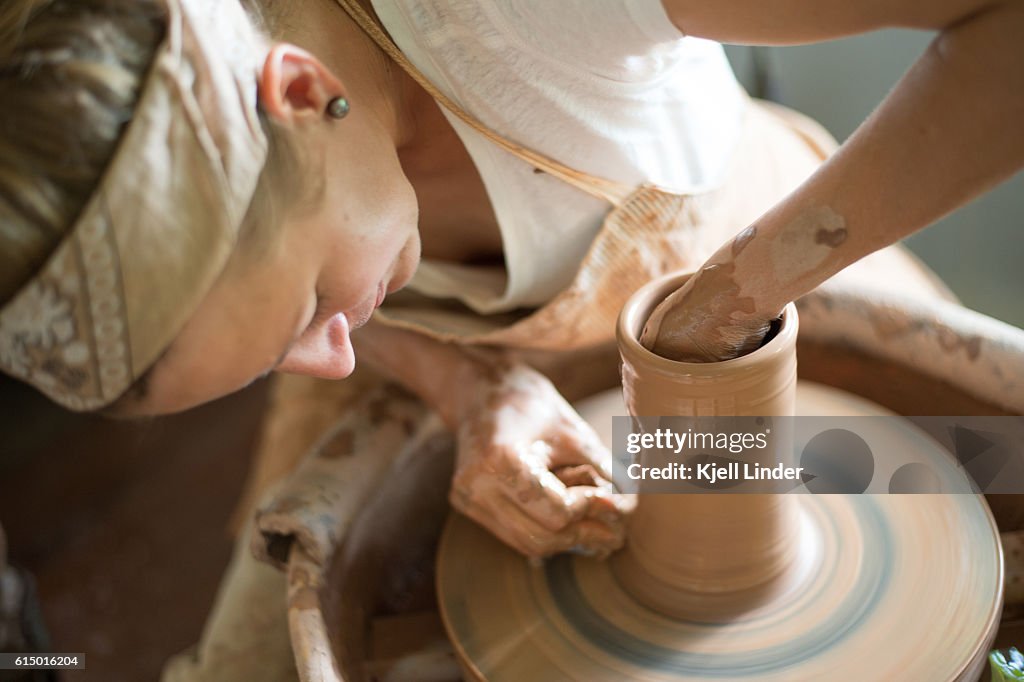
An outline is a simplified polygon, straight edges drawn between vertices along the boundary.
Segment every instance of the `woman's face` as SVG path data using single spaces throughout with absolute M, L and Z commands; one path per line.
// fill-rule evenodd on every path
M 314 198 L 293 207 L 265 244 L 237 247 L 220 277 L 150 374 L 143 396 L 117 407 L 121 414 L 156 414 L 181 410 L 235 391 L 274 369 L 333 379 L 347 377 L 356 363 L 349 335 L 365 323 L 384 296 L 409 282 L 420 258 L 416 195 L 400 167 L 392 134 L 381 119 L 355 100 L 346 119 L 334 121 L 323 115 L 326 101 L 340 93 L 340 83 L 296 82 L 272 83 L 286 99 L 279 102 L 260 84 L 265 109 L 288 126 L 302 162 L 303 174 L 317 190 Z M 300 101 L 286 100 L 302 89 Z

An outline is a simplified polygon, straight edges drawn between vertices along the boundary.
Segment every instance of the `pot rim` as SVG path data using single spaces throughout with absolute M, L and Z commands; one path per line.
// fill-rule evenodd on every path
M 687 362 L 668 359 L 654 353 L 640 344 L 639 336 L 654 307 L 673 291 L 679 288 L 694 272 L 676 271 L 652 280 L 635 291 L 627 300 L 619 314 L 616 325 L 616 337 L 621 355 L 633 362 L 642 362 L 653 370 L 678 376 L 684 374 L 699 376 L 717 375 L 720 371 L 741 372 L 769 362 L 780 354 L 790 352 L 795 345 L 799 325 L 796 307 L 793 301 L 787 304 L 781 313 L 781 324 L 775 335 L 763 346 L 737 358 L 716 362 Z

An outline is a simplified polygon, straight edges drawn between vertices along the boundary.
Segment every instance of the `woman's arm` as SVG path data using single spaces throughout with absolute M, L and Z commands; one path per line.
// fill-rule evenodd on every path
M 501 360 L 500 354 L 489 355 L 482 351 L 472 354 L 453 344 L 442 343 L 413 332 L 384 325 L 373 319 L 350 337 L 358 362 L 365 362 L 414 393 L 435 410 L 449 429 L 455 430 L 467 405 L 485 377 L 494 372 L 494 368 Z
M 583 421 L 544 376 L 523 364 L 511 362 L 499 351 L 461 347 L 373 321 L 351 336 L 357 357 L 405 386 L 434 408 L 457 437 L 457 459 L 450 498 L 453 505 L 522 553 L 538 557 L 575 548 L 595 555 L 606 555 L 624 543 L 625 518 L 635 503 L 631 497 L 615 493 L 610 480 L 611 456 L 591 427 Z
M 875 112 L 811 178 L 713 256 L 701 273 L 654 312 L 645 339 L 651 349 L 670 357 L 710 360 L 736 356 L 759 339 L 759 334 L 786 303 L 806 293 L 849 264 L 920 229 L 1012 175 L 1024 162 L 1024 2 L 984 2 L 977 0 L 873 0 L 869 2 L 772 0 L 737 0 L 709 3 L 686 0 L 663 0 L 670 18 L 685 33 L 727 42 L 782 44 L 817 41 L 884 27 L 934 28 L 941 32 Z

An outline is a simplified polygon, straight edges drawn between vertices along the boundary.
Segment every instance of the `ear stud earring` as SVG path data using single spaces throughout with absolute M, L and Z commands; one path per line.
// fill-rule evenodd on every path
M 338 96 L 329 101 L 326 108 L 326 112 L 329 117 L 339 120 L 345 118 L 348 114 L 350 110 L 350 105 L 348 100 L 343 96 Z

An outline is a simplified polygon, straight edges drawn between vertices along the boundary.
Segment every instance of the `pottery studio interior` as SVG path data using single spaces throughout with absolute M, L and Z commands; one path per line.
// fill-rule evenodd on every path
M 1024 679 L 1024 450 L 1024 5 L 1014 0 L 900 0 L 887 3 L 613 0 L 1 0 L 0 5 L 0 398 L 0 682 L 363 682 L 976 681 Z

